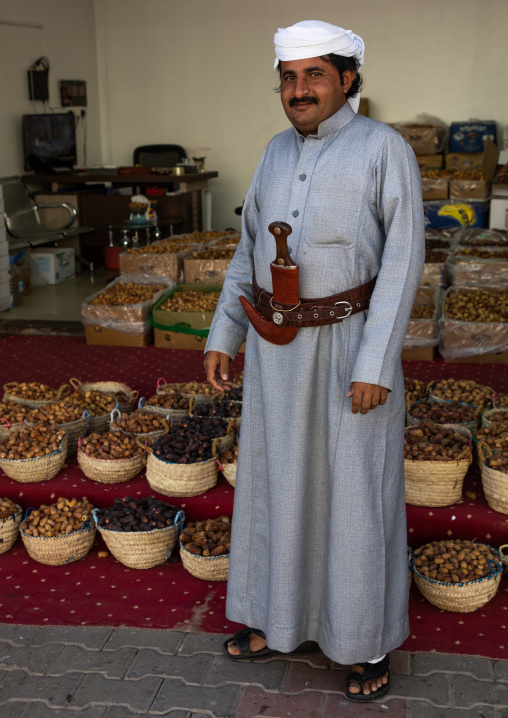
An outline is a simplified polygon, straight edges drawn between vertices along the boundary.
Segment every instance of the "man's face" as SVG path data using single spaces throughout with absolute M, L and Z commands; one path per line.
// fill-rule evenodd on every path
M 335 66 L 330 62 L 320 57 L 306 59 L 280 62 L 281 76 L 281 99 L 286 115 L 295 128 L 304 136 L 317 133 L 318 125 L 339 110 L 346 103 L 346 94 L 349 89 L 354 78 L 354 73 L 347 71 L 343 71 L 344 85 L 341 85 L 339 73 Z

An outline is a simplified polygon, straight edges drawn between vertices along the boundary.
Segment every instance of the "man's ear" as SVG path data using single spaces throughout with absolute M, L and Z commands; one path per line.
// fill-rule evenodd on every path
M 345 95 L 349 91 L 354 81 L 355 77 L 355 72 L 352 70 L 343 70 L 343 80 L 342 87 Z

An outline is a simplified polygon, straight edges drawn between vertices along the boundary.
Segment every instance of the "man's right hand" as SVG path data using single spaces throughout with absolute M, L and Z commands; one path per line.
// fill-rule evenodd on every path
M 211 385 L 219 391 L 227 391 L 231 389 L 232 383 L 229 379 L 229 368 L 230 358 L 227 354 L 215 351 L 206 352 L 204 364 L 207 380 Z

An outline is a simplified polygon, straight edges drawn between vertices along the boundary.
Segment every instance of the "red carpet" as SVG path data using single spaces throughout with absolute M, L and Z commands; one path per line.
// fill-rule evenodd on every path
M 202 581 L 189 575 L 180 563 L 171 563 L 149 570 L 128 569 L 111 557 L 98 558 L 98 552 L 106 548 L 99 535 L 90 554 L 84 560 L 61 567 L 46 567 L 29 558 L 20 539 L 10 551 L 0 556 L 0 614 L 3 622 L 24 624 L 103 625 L 161 628 L 225 633 L 236 630 L 236 625 L 226 621 L 224 613 L 226 584 Z M 162 376 L 168 381 L 203 380 L 202 354 L 198 352 L 147 348 L 89 347 L 79 338 L 11 335 L 0 339 L 0 384 L 10 381 L 41 381 L 57 387 L 74 376 L 84 381 L 110 380 L 124 382 L 145 396 L 154 395 L 157 379 Z M 411 636 L 403 646 L 404 650 L 476 654 L 492 658 L 508 658 L 508 581 L 503 577 L 497 596 L 483 609 L 472 614 L 454 614 L 441 611 L 424 600 L 413 584 L 410 604 Z M 466 480 L 465 490 L 475 491 L 478 498 L 440 509 L 408 507 L 408 542 L 414 548 L 427 541 L 449 536 L 484 541 L 496 546 L 508 541 L 508 516 L 491 511 L 483 498 L 478 470 L 474 463 Z M 85 478 L 72 458 L 67 468 L 51 481 L 38 484 L 20 484 L 0 474 L 0 495 L 17 500 L 25 509 L 61 496 L 87 496 L 95 506 L 111 505 L 115 496 L 145 496 L 153 493 L 143 475 L 125 484 L 101 485 Z M 508 371 L 502 366 L 471 364 L 448 364 L 437 362 L 406 362 L 405 375 L 426 381 L 447 377 L 475 379 L 502 392 L 508 392 Z M 231 513 L 234 489 L 221 477 L 218 485 L 203 496 L 181 499 L 155 495 L 184 509 L 188 521 Z M 234 372 L 241 370 L 243 359 L 241 355 L 233 365 Z

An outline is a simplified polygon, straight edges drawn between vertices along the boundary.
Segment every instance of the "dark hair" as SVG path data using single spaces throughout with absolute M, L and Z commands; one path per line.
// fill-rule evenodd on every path
M 355 75 L 354 79 L 350 88 L 346 94 L 346 99 L 356 96 L 362 89 L 363 79 L 359 73 L 359 62 L 356 58 L 343 56 L 334 54 L 319 56 L 324 60 L 334 65 L 339 74 L 341 85 L 345 84 L 343 74 L 345 70 L 354 71 Z M 279 78 L 281 75 L 281 67 L 279 62 L 278 66 L 279 74 Z M 275 92 L 280 92 L 281 86 L 275 88 Z

